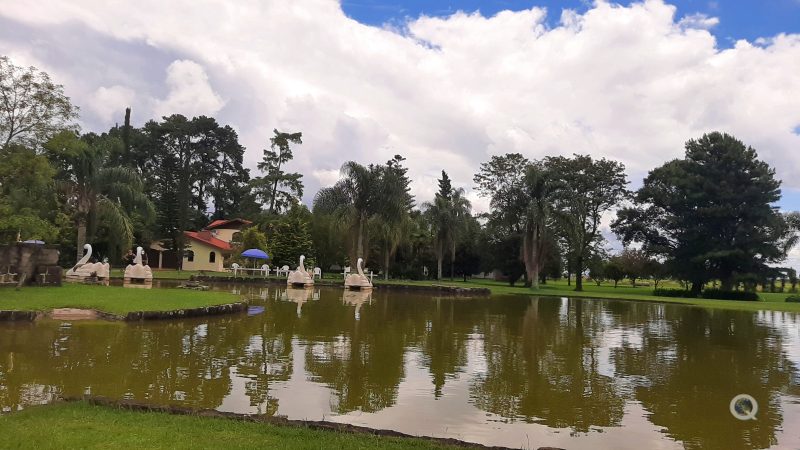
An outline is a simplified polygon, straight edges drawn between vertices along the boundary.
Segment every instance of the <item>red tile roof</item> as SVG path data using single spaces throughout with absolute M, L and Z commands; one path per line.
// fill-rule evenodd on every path
M 238 218 L 228 220 L 222 219 L 215 220 L 205 227 L 206 230 L 209 230 L 217 228 L 229 228 L 228 225 L 233 225 L 232 229 L 233 228 L 238 229 L 244 226 L 252 224 L 252 222 L 250 221 Z
M 210 246 L 217 248 L 223 251 L 230 251 L 233 249 L 229 243 L 215 237 L 213 235 L 210 231 L 202 231 L 198 232 L 188 231 L 184 231 L 185 236 L 203 243 Z

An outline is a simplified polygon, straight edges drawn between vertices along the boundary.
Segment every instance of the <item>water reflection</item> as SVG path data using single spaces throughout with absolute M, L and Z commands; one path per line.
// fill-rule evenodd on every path
M 690 448 L 763 448 L 777 445 L 797 448 L 799 438 L 786 431 L 800 418 L 800 384 L 797 315 L 782 313 L 744 313 L 645 303 L 514 297 L 471 300 L 331 289 L 294 289 L 257 286 L 218 286 L 247 296 L 259 313 L 173 321 L 132 323 L 47 321 L 0 324 L 0 407 L 7 411 L 65 396 L 89 394 L 167 404 L 316 419 L 325 418 L 409 432 L 453 436 L 494 444 L 521 446 L 529 443 L 573 448 L 594 447 L 635 448 L 678 445 Z M 728 401 L 738 393 L 750 393 L 761 404 L 757 421 L 739 422 L 728 413 Z

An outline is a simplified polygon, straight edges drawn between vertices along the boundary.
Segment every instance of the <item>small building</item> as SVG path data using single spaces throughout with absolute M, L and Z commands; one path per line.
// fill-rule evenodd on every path
M 196 271 L 200 270 L 207 271 L 224 271 L 224 259 L 230 256 L 239 237 L 238 233 L 253 223 L 239 218 L 228 220 L 216 220 L 199 232 L 185 231 L 186 245 L 182 266 L 183 270 Z

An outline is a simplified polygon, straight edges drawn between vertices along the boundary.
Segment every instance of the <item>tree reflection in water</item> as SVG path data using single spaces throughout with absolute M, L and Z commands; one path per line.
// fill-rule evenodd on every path
M 592 431 L 617 427 L 641 427 L 641 416 L 628 417 L 633 405 L 642 405 L 646 419 L 664 434 L 690 448 L 762 448 L 777 444 L 778 432 L 787 426 L 781 404 L 798 400 L 800 375 L 787 352 L 798 350 L 797 315 L 777 313 L 751 313 L 635 302 L 516 297 L 481 299 L 445 298 L 381 292 L 363 293 L 329 289 L 289 292 L 284 288 L 254 288 L 251 304 L 265 309 L 255 316 L 236 315 L 176 321 L 131 323 L 46 321 L 0 324 L 0 407 L 7 411 L 64 396 L 96 395 L 202 408 L 216 408 L 233 398 L 234 410 L 273 415 L 281 412 L 281 402 L 290 401 L 308 416 L 389 411 L 396 408 L 410 415 L 420 403 L 436 408 L 422 399 L 446 399 L 449 409 L 456 405 L 463 417 L 482 417 L 483 422 L 462 425 L 494 427 L 485 416 L 487 412 L 512 426 L 535 427 L 534 422 L 552 429 L 567 429 L 578 438 L 598 434 Z M 740 422 L 728 413 L 728 401 L 736 394 L 749 393 L 760 402 L 758 421 Z M 328 409 L 318 412 L 319 403 L 296 404 L 304 399 L 282 397 L 278 392 L 292 383 L 302 391 L 313 391 L 327 397 Z M 411 400 L 397 404 L 408 373 L 416 377 L 403 394 Z

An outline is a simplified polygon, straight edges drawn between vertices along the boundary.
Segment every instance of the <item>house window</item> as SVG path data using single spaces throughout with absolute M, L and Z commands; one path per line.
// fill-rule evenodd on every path
M 211 251 L 209 255 L 209 263 L 214 263 L 216 258 L 216 256 L 215 252 Z
M 194 252 L 190 250 L 186 251 L 186 258 L 188 262 L 193 262 L 194 260 Z

